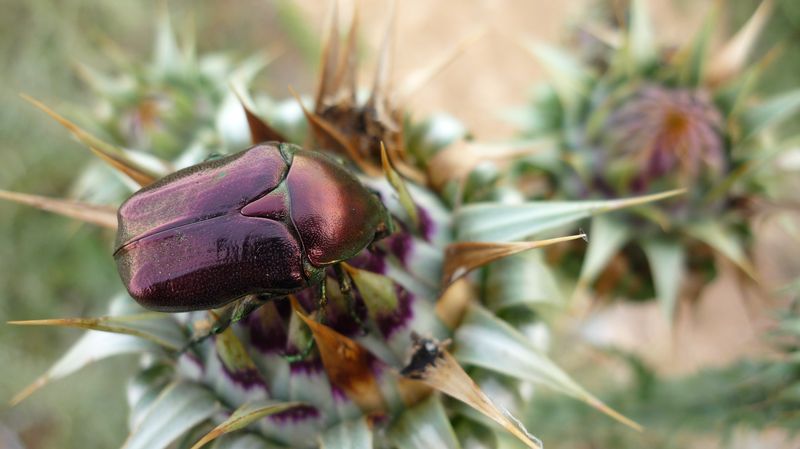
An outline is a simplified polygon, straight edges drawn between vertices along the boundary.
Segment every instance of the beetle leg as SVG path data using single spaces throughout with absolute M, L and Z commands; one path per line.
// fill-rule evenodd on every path
M 326 316 L 325 311 L 328 303 L 326 282 L 326 278 L 324 276 L 323 279 L 320 283 L 319 288 L 319 300 L 317 306 L 317 318 L 318 322 L 324 324 L 326 320 Z
M 194 337 L 180 350 L 181 354 L 189 349 L 214 335 L 224 332 L 231 324 L 244 318 L 270 300 L 275 298 L 273 296 L 255 295 L 249 295 L 230 304 L 222 308 L 219 313 L 213 313 L 215 319 L 207 332 Z
M 324 324 L 326 316 L 325 313 L 325 309 L 327 305 L 326 281 L 324 276 L 319 286 L 319 299 L 316 312 L 318 322 Z M 298 362 L 303 360 L 309 356 L 315 345 L 315 341 L 312 336 L 308 341 L 304 349 L 300 353 L 294 354 L 284 354 L 283 357 L 287 362 L 292 363 Z
M 362 333 L 362 335 L 366 335 L 368 331 L 364 322 L 358 315 L 355 308 L 356 305 L 352 290 L 352 283 L 349 276 L 342 267 L 340 263 L 333 266 L 340 289 L 340 291 L 344 298 L 348 313 L 358 326 Z
M 287 362 L 292 363 L 302 361 L 308 357 L 315 346 L 315 342 L 314 337 L 310 338 L 302 352 L 295 354 L 284 354 L 283 357 Z

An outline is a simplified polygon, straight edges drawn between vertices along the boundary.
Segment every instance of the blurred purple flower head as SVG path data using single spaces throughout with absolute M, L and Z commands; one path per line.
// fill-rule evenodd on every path
M 658 178 L 675 174 L 683 181 L 692 181 L 707 173 L 713 179 L 725 171 L 727 165 L 722 134 L 722 116 L 705 91 L 682 88 L 672 88 L 648 84 L 638 90 L 610 115 L 605 128 L 603 142 L 610 154 L 618 158 L 626 158 L 638 168 L 638 175 L 634 177 L 634 185 L 643 188 Z

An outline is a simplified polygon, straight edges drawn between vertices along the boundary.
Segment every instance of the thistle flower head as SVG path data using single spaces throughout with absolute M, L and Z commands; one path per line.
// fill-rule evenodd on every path
M 600 278 L 605 292 L 626 297 L 638 296 L 628 286 L 642 286 L 642 279 L 650 279 L 641 291 L 654 291 L 670 319 L 682 289 L 715 272 L 714 258 L 706 256 L 709 248 L 732 260 L 749 278 L 757 277 L 747 255 L 751 237 L 748 226 L 753 210 L 742 206 L 765 195 L 771 182 L 768 169 L 759 170 L 790 143 L 780 144 L 773 127 L 800 109 L 800 92 L 791 91 L 760 101 L 753 92 L 754 81 L 775 56 L 775 49 L 748 66 L 750 51 L 769 15 L 774 2 L 765 0 L 739 32 L 712 53 L 711 35 L 720 13 L 716 5 L 694 38 L 678 48 L 657 43 L 644 0 L 632 1 L 628 13 L 582 26 L 578 56 L 547 45 L 533 43 L 526 45 L 550 73 L 552 80 L 526 120 L 527 132 L 531 138 L 552 139 L 554 156 L 531 155 L 519 159 L 510 172 L 523 166 L 546 172 L 554 196 L 566 199 L 600 198 L 686 187 L 686 197 L 639 210 L 636 215 L 595 218 L 585 265 L 575 275 L 581 288 L 592 285 Z M 632 281 L 612 273 L 614 266 L 633 267 Z M 649 269 L 637 261 L 645 255 Z M 561 261 L 561 266 L 578 266 Z
M 723 119 L 706 91 L 681 88 L 670 88 L 653 84 L 648 84 L 638 89 L 613 112 L 603 127 L 602 147 L 611 160 L 626 159 L 637 166 L 632 188 L 636 191 L 646 190 L 650 180 L 676 174 L 683 185 L 689 185 L 704 173 L 708 173 L 707 180 L 718 180 L 726 171 L 728 163 L 722 135 Z

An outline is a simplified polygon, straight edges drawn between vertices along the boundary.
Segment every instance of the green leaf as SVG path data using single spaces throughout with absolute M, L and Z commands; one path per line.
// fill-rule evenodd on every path
M 174 365 L 169 361 L 162 363 L 157 362 L 137 373 L 134 377 L 130 379 L 127 386 L 126 393 L 129 409 L 129 413 L 128 418 L 129 428 L 134 428 L 138 426 L 144 418 L 148 412 L 150 407 L 174 378 L 175 374 Z
M 760 104 L 742 113 L 744 129 L 743 138 L 747 138 L 755 135 L 768 127 L 773 126 L 796 113 L 800 110 L 800 89 L 796 89 L 791 91 L 782 93 L 774 96 Z
M 612 200 L 557 202 L 553 201 L 535 201 L 517 204 L 479 203 L 466 205 L 456 212 L 455 222 L 457 241 L 507 241 L 522 240 L 540 233 L 573 224 L 581 219 L 625 208 L 660 200 L 684 193 L 684 190 L 674 190 L 657 194 Z
M 208 419 L 221 410 L 221 406 L 210 391 L 196 384 L 187 382 L 177 382 L 167 387 L 150 407 L 148 412 L 138 426 L 134 428 L 124 445 L 122 449 L 164 449 L 186 432 L 202 422 Z
M 424 401 L 403 412 L 389 430 L 388 437 L 391 443 L 399 449 L 428 449 L 432 448 L 443 449 L 460 449 L 460 445 L 446 413 L 438 397 L 433 395 Z
M 684 231 L 694 238 L 707 244 L 737 265 L 740 269 L 754 280 L 758 280 L 758 276 L 756 272 L 755 268 L 747 256 L 739 239 L 729 230 L 725 228 L 722 224 L 712 221 L 708 221 L 689 226 Z
M 631 237 L 631 229 L 613 218 L 606 216 L 596 216 L 592 220 L 588 249 L 582 267 L 578 284 L 587 285 L 593 282 L 606 266 L 609 261 Z
M 583 401 L 605 413 L 617 420 L 636 429 L 641 429 L 637 424 L 608 407 L 584 389 L 544 354 L 530 343 L 526 337 L 506 323 L 479 306 L 473 304 L 468 310 L 461 325 L 454 336 L 455 347 L 454 356 L 462 363 L 479 367 L 515 378 L 546 386 L 555 390 Z
M 328 429 L 322 434 L 320 444 L 320 449 L 373 449 L 373 435 L 365 417 L 356 420 L 344 421 Z
M 535 308 L 543 306 L 558 307 L 562 305 L 563 298 L 551 268 L 544 260 L 544 254 L 539 251 L 533 251 L 505 258 L 493 263 L 489 266 L 485 289 L 487 305 L 495 311 L 514 306 L 523 305 Z
M 399 201 L 409 218 L 410 222 L 414 229 L 419 230 L 420 222 L 416 204 L 408 190 L 406 183 L 397 171 L 393 167 L 391 163 L 386 149 L 382 141 L 381 144 L 381 161 L 383 172 L 390 185 L 393 187 L 398 196 Z
M 627 35 L 626 49 L 628 58 L 629 69 L 640 68 L 645 67 L 655 59 L 657 50 L 656 44 L 652 32 L 653 26 L 648 13 L 646 0 L 633 0 L 630 12 L 630 22 Z
M 215 342 L 216 351 L 219 359 L 225 367 L 226 371 L 235 376 L 251 376 L 257 378 L 261 377 L 254 362 L 248 353 L 247 350 L 231 327 L 229 327 L 224 331 L 216 335 Z
M 213 429 L 192 446 L 192 449 L 199 449 L 207 444 L 223 435 L 240 430 L 257 421 L 267 416 L 284 411 L 290 408 L 300 405 L 300 403 L 292 402 L 282 402 L 265 400 L 255 402 L 242 405 L 227 419 Z
M 696 86 L 703 82 L 705 74 L 705 67 L 709 60 L 710 43 L 719 18 L 720 7 L 715 3 L 694 39 L 690 41 L 681 49 L 680 49 L 676 58 L 679 62 L 679 74 L 681 82 L 689 85 Z
M 171 20 L 165 3 L 163 3 L 157 15 L 158 20 L 156 30 L 155 42 L 153 51 L 155 56 L 154 66 L 160 73 L 169 73 L 177 71 L 183 60 L 183 56 L 178 45 L 176 36 L 173 30 Z
M 569 108 L 575 107 L 587 93 L 592 74 L 583 64 L 570 53 L 556 47 L 536 42 L 524 42 L 525 46 L 543 65 L 548 74 L 561 101 Z
M 392 313 L 397 308 L 398 300 L 395 289 L 395 284 L 393 280 L 386 276 L 355 268 L 347 264 L 343 264 L 344 268 L 352 278 L 357 288 L 364 300 L 371 318 L 374 320 L 382 314 Z
M 678 297 L 683 280 L 686 255 L 681 241 L 655 240 L 642 242 L 642 247 L 647 257 L 654 283 L 656 294 L 664 314 L 671 324 L 673 321 Z
M 224 436 L 216 440 L 211 447 L 214 449 L 287 449 L 287 447 L 269 442 L 256 434 L 252 433 L 238 433 Z
M 102 140 L 89 133 L 48 107 L 43 103 L 25 94 L 21 94 L 21 97 L 57 121 L 75 136 L 75 138 L 88 147 L 97 156 L 119 172 L 124 174 L 139 185 L 143 187 L 175 170 L 170 164 L 146 153 L 123 149 Z
M 17 404 L 40 388 L 55 380 L 65 377 L 93 363 L 112 356 L 119 355 L 153 351 L 155 347 L 151 342 L 128 335 L 112 334 L 98 332 L 86 332 L 53 366 L 35 381 L 18 394 L 11 400 L 11 404 Z

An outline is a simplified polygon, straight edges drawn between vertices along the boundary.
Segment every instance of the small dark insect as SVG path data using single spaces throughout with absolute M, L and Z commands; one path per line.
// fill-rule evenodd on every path
M 445 347 L 450 344 L 449 340 L 441 342 L 435 339 L 422 337 L 415 333 L 412 333 L 411 337 L 413 341 L 412 352 L 409 363 L 401 370 L 401 375 L 414 379 L 421 379 L 425 377 L 425 371 L 429 368 L 435 366 L 438 360 L 443 358 L 443 352 Z
M 236 154 L 212 160 L 178 171 L 135 193 L 119 209 L 115 256 L 120 275 L 131 296 L 144 307 L 157 311 L 180 312 L 220 308 L 242 298 L 248 298 L 234 305 L 240 318 L 265 300 L 283 296 L 322 282 L 327 267 L 352 257 L 372 243 L 391 233 L 391 218 L 377 196 L 365 187 L 346 169 L 321 153 L 307 151 L 291 144 L 263 143 Z

